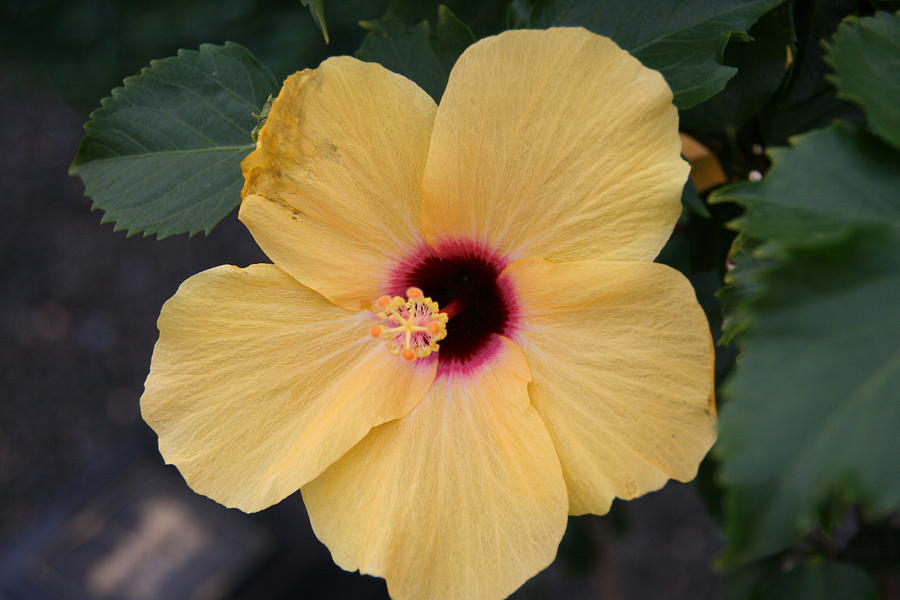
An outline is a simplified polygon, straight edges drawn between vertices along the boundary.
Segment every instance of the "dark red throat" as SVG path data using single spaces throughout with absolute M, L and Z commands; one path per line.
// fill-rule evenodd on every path
M 395 279 L 399 291 L 415 285 L 439 304 L 442 312 L 448 313 L 447 336 L 440 344 L 439 359 L 444 366 L 465 364 L 479 355 L 495 334 L 507 334 L 514 317 L 514 304 L 511 292 L 497 279 L 506 263 L 476 245 L 455 243 L 442 245 L 439 252 L 430 251 L 410 262 Z

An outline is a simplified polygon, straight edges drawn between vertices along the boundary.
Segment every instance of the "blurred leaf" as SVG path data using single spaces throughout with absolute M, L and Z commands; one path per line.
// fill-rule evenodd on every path
M 775 561 L 766 561 L 749 565 L 730 574 L 727 580 L 726 597 L 730 600 L 875 600 L 878 595 L 874 580 L 863 570 L 854 566 L 833 561 L 824 560 L 807 562 L 791 570 L 781 571 Z
M 583 26 L 597 33 L 610 37 L 649 67 L 661 71 L 673 90 L 676 104 L 681 109 L 689 108 L 717 94 L 736 72 L 736 68 L 721 65 L 722 54 L 729 39 L 735 33 L 745 32 L 765 13 L 781 4 L 783 0 L 646 0 L 637 8 L 631 3 L 614 0 L 513 0 L 510 15 L 514 26 L 542 28 L 561 25 Z
M 708 454 L 701 463 L 698 469 L 697 477 L 694 484 L 699 495 L 704 504 L 707 512 L 717 524 L 720 528 L 722 519 L 724 490 L 720 484 L 718 478 L 718 463 L 713 455 Z
M 865 526 L 857 535 L 852 538 L 843 553 L 844 558 L 862 566 L 878 571 L 897 571 L 900 566 L 900 524 L 891 524 L 889 519 L 881 523 L 877 523 Z
M 482 0 L 475 2 L 468 0 L 445 0 L 445 4 L 453 11 L 455 15 L 469 27 L 477 38 L 498 34 L 509 26 L 507 17 L 509 6 L 509 0 Z
M 721 478 L 726 487 L 726 529 L 730 535 L 727 557 L 732 564 L 756 559 L 782 549 L 816 527 L 816 508 L 837 488 L 847 498 L 862 502 L 877 515 L 900 508 L 900 483 L 894 462 L 900 451 L 896 425 L 900 420 L 900 355 L 897 344 L 900 331 L 900 153 L 870 135 L 843 125 L 797 138 L 794 148 L 771 152 L 774 166 L 763 182 L 726 187 L 712 195 L 715 202 L 730 201 L 746 206 L 746 215 L 736 222 L 743 243 L 732 258 L 738 263 L 731 279 L 733 289 L 722 298 L 739 325 L 741 353 L 735 373 L 726 386 L 727 403 L 721 414 L 717 453 L 721 460 Z
M 738 235 L 733 242 L 727 259 L 732 269 L 725 277 L 726 285 L 717 291 L 717 296 L 722 303 L 723 317 L 723 334 L 718 341 L 719 346 L 731 344 L 746 330 L 748 323 L 746 305 L 748 299 L 754 297 L 759 290 L 753 277 L 757 267 L 766 262 L 758 248 L 759 242 L 744 235 Z M 724 188 L 718 193 L 725 198 L 728 188 Z M 710 199 L 715 202 L 715 195 Z
M 300 0 L 302 5 L 308 7 L 314 21 L 322 33 L 325 42 L 330 44 L 330 39 L 324 11 L 324 0 Z
M 378 21 L 391 21 L 410 26 L 414 25 L 424 20 L 430 21 L 434 19 L 437 10 L 438 4 L 437 0 L 390 0 L 383 14 Z
M 714 192 L 714 201 L 736 202 L 746 207 L 746 213 L 735 224 L 742 233 L 759 239 L 787 242 L 827 237 L 842 231 L 849 225 L 900 224 L 900 196 L 896 193 L 900 182 L 900 153 L 876 138 L 843 123 L 838 123 L 831 127 L 793 138 L 794 148 L 772 148 L 768 154 L 774 165 L 764 181 L 733 186 Z
M 773 252 L 771 241 L 786 242 L 817 237 L 829 237 L 841 231 L 849 224 L 879 224 L 896 218 L 894 204 L 882 200 L 891 196 L 896 179 L 892 150 L 872 137 L 859 133 L 843 124 L 837 124 L 833 128 L 808 134 L 796 140 L 804 148 L 815 146 L 816 157 L 790 149 L 774 148 L 768 152 L 776 164 L 776 177 L 768 177 L 764 183 L 754 184 L 739 183 L 720 189 L 710 198 L 711 202 L 739 200 L 747 207 L 747 213 L 736 223 L 741 233 L 731 248 L 730 261 L 741 266 L 728 276 L 733 285 L 725 288 L 718 293 L 726 306 L 726 334 L 723 342 L 730 342 L 743 326 L 741 311 L 747 298 L 756 292 L 754 280 L 749 276 L 756 265 L 765 264 L 767 255 Z M 844 200 L 861 192 L 866 201 L 858 205 Z M 865 178 L 853 179 L 850 173 L 865 173 Z M 738 190 L 737 197 L 732 198 L 733 190 Z M 792 174 L 803 179 L 793 180 Z
M 439 103 L 453 65 L 463 50 L 476 40 L 471 30 L 444 5 L 437 7 L 437 18 L 434 26 L 427 20 L 422 20 L 413 25 L 408 25 L 409 20 L 421 16 L 418 5 L 395 1 L 391 3 L 384 19 L 360 23 L 371 32 L 365 38 L 356 55 L 360 59 L 379 63 L 390 70 L 403 75 L 414 81 Z
M 900 16 L 878 11 L 874 16 L 860 19 L 849 19 L 841 25 L 828 48 L 827 60 L 835 69 L 834 81 L 840 96 L 861 105 L 874 131 L 900 149 L 900 106 L 897 101 L 900 97 Z
M 682 200 L 683 206 L 687 208 L 697 215 L 706 219 L 710 218 L 710 214 L 709 210 L 700 196 L 693 182 L 689 178 L 685 184 L 682 195 Z
M 121 85 L 123 77 L 136 73 L 153 58 L 174 55 L 177 48 L 196 48 L 202 43 L 224 44 L 229 39 L 243 44 L 280 79 L 301 68 L 315 66 L 330 54 L 352 54 L 365 36 L 357 21 L 379 16 L 384 10 L 386 0 L 345 0 L 327 5 L 331 46 L 323 45 L 321 33 L 298 0 L 227 0 L 180 0 L 176 2 L 160 2 L 156 0 L 42 0 L 25 2 L 0 2 L 0 54 L 6 67 L 37 76 L 87 115 L 112 88 Z
M 888 228 L 861 228 L 834 242 L 792 248 L 790 255 L 755 271 L 759 292 L 749 300 L 747 329 L 740 338 L 742 350 L 735 373 L 726 389 L 728 400 L 721 414 L 718 453 L 722 465 L 721 478 L 726 487 L 726 530 L 729 535 L 728 557 L 733 563 L 759 558 L 786 547 L 817 526 L 816 508 L 834 490 L 865 504 L 877 515 L 900 508 L 900 486 L 894 461 L 900 453 L 900 443 L 895 426 L 900 420 L 900 357 L 897 347 L 900 325 L 900 234 Z
M 855 0 L 793 0 L 793 15 L 795 40 L 792 46 L 792 60 L 785 84 L 761 116 L 761 130 L 764 146 L 784 145 L 790 137 L 813 129 L 828 126 L 837 118 L 860 124 L 862 120 L 860 111 L 852 104 L 837 98 L 834 88 L 824 80 L 828 69 L 823 59 L 824 51 L 822 40 L 830 37 L 844 17 L 857 13 L 859 3 Z
M 746 208 L 746 214 L 735 223 L 740 232 L 759 239 L 786 242 L 826 237 L 842 231 L 849 225 L 876 225 L 900 222 L 900 196 L 897 192 L 900 181 L 900 153 L 877 139 L 846 124 L 838 123 L 830 128 L 809 133 L 793 139 L 794 148 L 771 148 L 768 154 L 774 165 L 764 181 L 753 184 L 741 184 L 715 192 L 715 200 L 738 202 Z
M 380 21 L 376 27 L 373 23 L 364 23 L 370 32 L 364 39 L 362 44 L 355 54 L 360 59 L 381 64 L 389 70 L 403 75 L 415 82 L 438 102 L 447 83 L 449 71 L 441 61 L 431 43 L 432 29 L 428 21 L 422 21 L 411 28 L 394 21 Z
M 725 50 L 724 64 L 738 69 L 737 74 L 729 80 L 722 92 L 681 114 L 681 127 L 704 132 L 722 132 L 734 137 L 736 131 L 758 113 L 777 91 L 785 78 L 787 53 L 793 34 L 789 4 L 783 4 L 763 16 L 750 30 L 750 39 L 733 38 Z
M 476 2 L 469 0 L 446 0 L 442 2 L 438 0 L 390 0 L 380 19 L 399 22 L 407 26 L 412 26 L 424 20 L 434 24 L 437 18 L 440 6 L 444 5 L 478 37 L 495 34 L 506 28 L 507 0 L 483 0 Z
M 458 58 L 468 46 L 475 42 L 475 36 L 466 24 L 459 20 L 447 6 L 439 4 L 437 22 L 435 28 L 435 34 L 433 43 L 435 50 L 448 71 L 452 68 Z
M 129 235 L 140 232 L 161 238 L 182 233 L 208 232 L 238 205 L 243 181 L 239 164 L 254 146 L 250 133 L 257 121 L 253 114 L 260 111 L 270 94 L 277 93 L 278 85 L 271 73 L 240 45 L 227 42 L 224 46 L 202 45 L 198 51 L 180 50 L 177 56 L 154 61 L 138 75 L 126 78 L 123 87 L 113 89 L 111 97 L 105 98 L 85 126 L 85 133 L 69 172 L 79 176 L 85 182 L 85 192 L 93 201 L 93 208 L 104 211 L 102 222 L 116 222 L 115 231 L 127 229 Z

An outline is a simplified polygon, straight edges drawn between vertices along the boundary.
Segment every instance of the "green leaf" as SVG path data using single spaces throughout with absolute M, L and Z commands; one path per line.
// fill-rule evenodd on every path
M 724 63 L 738 69 L 737 74 L 729 80 L 722 92 L 681 114 L 681 126 L 690 130 L 721 133 L 734 137 L 739 129 L 759 113 L 777 92 L 785 77 L 786 69 L 786 50 L 791 41 L 793 30 L 791 23 L 790 6 L 785 4 L 764 15 L 750 30 L 751 39 L 733 38 L 726 48 Z
M 721 479 L 729 490 L 726 497 L 726 530 L 729 535 L 729 559 L 734 563 L 759 558 L 788 546 L 817 526 L 816 507 L 834 490 L 867 505 L 875 514 L 884 514 L 900 507 L 900 481 L 896 476 L 894 458 L 900 454 L 900 441 L 894 427 L 900 420 L 900 354 L 897 348 L 900 326 L 900 235 L 885 228 L 860 229 L 835 242 L 796 248 L 771 265 L 757 267 L 754 277 L 760 291 L 749 300 L 747 329 L 740 338 L 742 351 L 737 370 L 726 389 L 727 401 L 721 414 L 718 451 L 722 464 Z
M 380 20 L 387 20 L 396 21 L 408 26 L 414 25 L 425 19 L 434 24 L 440 6 L 444 5 L 475 34 L 476 38 L 498 33 L 506 28 L 506 15 L 508 0 L 482 0 L 475 2 L 468 0 L 445 0 L 441 3 L 437 0 L 390 0 Z
M 330 44 L 330 38 L 325 17 L 324 8 L 324 0 L 300 0 L 302 5 L 308 7 L 314 21 L 321 31 L 325 42 Z
M 725 188 L 712 195 L 715 201 L 733 201 L 746 206 L 746 213 L 735 224 L 742 233 L 759 239 L 785 242 L 829 237 L 844 230 L 849 225 L 875 225 L 900 222 L 900 153 L 879 140 L 845 124 L 838 123 L 831 127 L 794 138 L 795 148 L 771 148 L 768 153 L 774 165 L 764 181 Z
M 878 12 L 874 16 L 859 19 L 850 18 L 841 25 L 828 48 L 827 60 L 835 69 L 833 80 L 838 90 L 838 95 L 861 105 L 874 132 L 900 149 L 900 106 L 897 101 L 900 96 L 900 15 Z
M 764 250 L 759 249 L 761 243 L 744 235 L 738 235 L 733 242 L 727 260 L 732 266 L 733 270 L 725 274 L 725 282 L 729 284 L 719 289 L 716 295 L 722 303 L 723 315 L 723 334 L 719 341 L 720 345 L 732 344 L 738 336 L 744 332 L 748 325 L 748 317 L 745 309 L 746 301 L 757 293 L 756 283 L 752 276 L 755 272 L 755 268 L 766 261 Z
M 467 25 L 457 18 L 453 12 L 445 5 L 439 5 L 433 45 L 447 71 L 447 76 L 458 58 L 468 46 L 475 42 L 476 38 Z
M 742 244 L 732 257 L 738 264 L 731 278 L 731 291 L 722 296 L 738 331 L 741 353 L 735 373 L 726 386 L 727 401 L 721 413 L 717 453 L 721 461 L 721 480 L 727 489 L 725 514 L 729 543 L 726 560 L 732 564 L 754 560 L 785 548 L 818 526 L 817 509 L 835 491 L 878 515 L 900 508 L 900 479 L 895 474 L 900 445 L 895 426 L 900 420 L 900 356 L 900 203 L 900 153 L 865 132 L 841 125 L 798 138 L 794 148 L 772 152 L 773 168 L 762 182 L 729 187 L 712 194 L 715 202 L 730 201 L 745 205 L 747 213 L 736 222 Z
M 874 580 L 863 570 L 858 567 L 833 561 L 825 560 L 808 562 L 789 570 L 781 570 L 775 561 L 766 561 L 750 565 L 730 574 L 727 580 L 727 592 L 726 597 L 730 600 L 875 600 L 878 596 Z
M 682 195 L 682 200 L 683 206 L 702 218 L 709 219 L 710 215 L 709 210 L 700 196 L 695 186 L 689 178 L 685 184 Z
M 371 23 L 375 24 L 386 21 L 391 21 L 410 26 L 414 25 L 424 20 L 433 20 L 437 11 L 438 3 L 436 0 L 390 0 L 381 18 Z
M 765 13 L 781 4 L 785 0 L 646 0 L 638 11 L 633 4 L 616 0 L 514 0 L 510 13 L 514 25 L 520 27 L 583 26 L 597 33 L 610 37 L 649 67 L 662 73 L 674 92 L 676 105 L 681 109 L 689 108 L 719 93 L 737 69 L 721 65 L 722 54 L 732 34 L 745 32 Z
M 360 23 L 371 32 L 365 38 L 356 55 L 360 59 L 379 63 L 390 70 L 403 75 L 414 81 L 438 102 L 443 94 L 453 64 L 466 47 L 476 40 L 471 30 L 463 23 L 445 6 L 438 6 L 436 21 L 434 27 L 427 19 L 410 26 L 405 22 L 412 14 L 404 7 L 398 7 L 394 1 L 385 17 L 379 20 Z
M 198 51 L 180 50 L 175 57 L 152 61 L 139 75 L 128 77 L 92 114 L 69 172 L 83 179 L 86 195 L 93 200 L 92 208 L 105 211 L 101 222 L 116 222 L 115 231 L 126 229 L 129 236 L 139 232 L 164 238 L 179 233 L 207 233 L 239 204 L 242 181 L 240 162 L 255 146 L 251 135 L 258 114 L 269 96 L 277 93 L 277 80 L 242 46 L 227 42 L 224 46 L 202 45 Z
M 356 57 L 363 60 L 380 63 L 389 70 L 403 75 L 415 82 L 438 102 L 441 96 L 450 72 L 443 63 L 431 44 L 432 30 L 430 24 L 425 20 L 412 27 L 407 27 L 395 21 L 379 22 L 377 29 L 369 23 L 364 24 L 371 31 L 364 39 L 362 44 L 356 53 Z
M 448 7 L 470 28 L 477 38 L 498 34 L 508 28 L 508 20 L 509 0 L 482 0 L 476 3 L 469 0 L 444 0 Z
M 791 46 L 792 61 L 786 79 L 786 83 L 760 117 L 760 131 L 763 143 L 768 146 L 785 144 L 790 137 L 816 128 L 827 127 L 837 119 L 862 123 L 862 114 L 853 104 L 837 98 L 834 88 L 824 80 L 828 69 L 823 59 L 824 51 L 822 40 L 831 36 L 843 19 L 859 9 L 858 0 L 795 0 L 792 2 L 795 39 Z

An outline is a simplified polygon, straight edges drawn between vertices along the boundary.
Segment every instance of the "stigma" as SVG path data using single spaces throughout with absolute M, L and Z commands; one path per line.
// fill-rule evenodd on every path
M 438 303 L 425 296 L 421 288 L 411 287 L 406 290 L 406 298 L 399 296 L 382 296 L 375 301 L 373 308 L 380 322 L 372 326 L 370 330 L 371 337 L 386 340 L 392 354 L 400 356 L 407 361 L 414 361 L 428 356 L 439 349 L 438 343 L 447 336 L 446 326 L 448 319 L 448 314 L 439 311 Z

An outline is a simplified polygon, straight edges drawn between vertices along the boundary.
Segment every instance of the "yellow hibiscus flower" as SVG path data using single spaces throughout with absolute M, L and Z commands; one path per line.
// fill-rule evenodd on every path
M 475 43 L 457 60 L 440 105 L 405 77 L 349 57 L 333 58 L 287 79 L 259 136 L 256 150 L 245 160 L 240 218 L 274 264 L 216 267 L 188 279 L 165 305 L 141 408 L 167 462 L 175 464 L 193 489 L 231 507 L 256 512 L 301 489 L 314 530 L 342 568 L 383 577 L 394 599 L 494 599 L 505 597 L 553 560 L 569 514 L 606 513 L 615 497 L 630 499 L 661 487 L 668 479 L 691 480 L 715 437 L 710 330 L 689 283 L 677 271 L 653 262 L 680 214 L 680 193 L 686 176 L 670 89 L 662 78 L 605 38 L 576 27 L 542 31 L 510 31 Z

